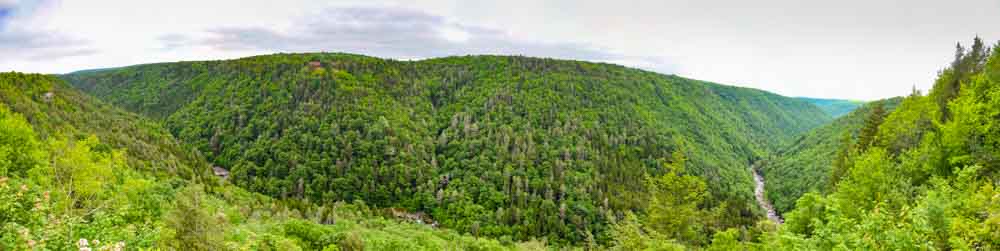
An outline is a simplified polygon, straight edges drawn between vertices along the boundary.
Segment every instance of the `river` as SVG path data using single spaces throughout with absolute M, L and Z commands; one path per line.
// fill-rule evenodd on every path
M 754 194 L 757 201 L 761 208 L 765 209 L 768 219 L 779 224 L 783 223 L 783 219 L 779 216 L 777 214 L 773 206 L 770 202 L 765 196 L 765 179 L 761 176 L 757 167 L 754 166 L 750 168 L 754 178 L 755 184 Z

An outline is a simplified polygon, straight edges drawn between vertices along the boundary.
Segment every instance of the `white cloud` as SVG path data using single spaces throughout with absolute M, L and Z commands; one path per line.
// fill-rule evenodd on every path
M 4 30 L 0 35 L 0 54 L 5 56 L 0 58 L 0 62 L 12 59 L 22 59 L 34 61 L 56 59 L 60 58 L 86 55 L 95 53 L 95 50 L 81 45 L 87 42 L 66 37 L 57 34 L 40 32 L 33 32 L 21 30 Z
M 470 41 L 471 35 L 466 31 L 453 27 L 442 27 L 437 30 L 443 38 L 449 41 L 458 43 L 462 43 Z
M 623 63 L 637 67 L 646 67 L 669 73 L 672 66 L 664 61 L 615 53 L 592 45 L 576 43 L 539 42 L 512 36 L 509 32 L 494 28 L 467 25 L 450 21 L 443 17 L 416 10 L 384 6 L 380 7 L 345 7 L 329 8 L 316 14 L 303 17 L 292 23 L 289 29 L 283 30 L 254 26 L 243 26 L 211 28 L 201 38 L 192 38 L 179 34 L 172 34 L 159 38 L 166 48 L 176 48 L 204 46 L 223 51 L 248 51 L 301 52 L 332 51 L 347 52 L 401 59 L 416 59 L 457 55 L 480 54 L 524 55 Z
M 61 32 L 39 27 L 33 17 L 51 6 L 55 2 L 47 1 L 31 1 L 1 0 L 0 5 L 0 56 L 0 62 L 16 60 L 29 61 L 55 60 L 63 58 L 94 54 L 96 50 L 88 46 L 89 42 L 85 40 L 68 36 Z

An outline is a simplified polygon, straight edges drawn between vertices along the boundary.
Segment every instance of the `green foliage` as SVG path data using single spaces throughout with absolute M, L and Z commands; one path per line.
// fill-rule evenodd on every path
M 632 211 L 627 211 L 624 217 L 614 224 L 611 231 L 612 249 L 621 250 L 684 250 L 684 245 L 695 246 L 704 246 L 708 244 L 706 235 L 719 226 L 725 212 L 726 206 L 722 204 L 713 210 L 706 207 L 707 192 L 704 180 L 696 176 L 685 174 L 685 156 L 679 151 L 674 153 L 670 163 L 664 164 L 665 174 L 654 178 L 650 177 L 646 179 L 646 189 L 649 203 L 642 217 L 636 216 Z M 716 233 L 715 237 L 722 238 L 731 233 Z M 724 241 L 718 241 L 720 249 Z
M 766 179 L 767 183 L 766 195 L 773 203 L 778 212 L 788 212 L 794 207 L 796 199 L 808 192 L 825 193 L 845 175 L 858 147 L 856 141 L 860 136 L 864 122 L 874 112 L 876 107 L 882 106 L 889 117 L 884 120 L 900 120 L 892 117 L 897 106 L 904 102 L 902 98 L 891 98 L 867 103 L 848 114 L 840 117 L 828 124 L 817 128 L 799 137 L 794 141 L 780 150 L 761 166 L 762 174 Z
M 341 241 L 340 246 L 340 250 L 349 251 L 359 251 L 364 250 L 364 243 L 362 239 L 358 235 L 354 233 L 348 233 L 345 238 Z
M 806 193 L 796 201 L 795 209 L 785 215 L 785 229 L 794 233 L 809 236 L 813 235 L 815 230 L 820 227 L 826 222 L 824 218 L 826 211 L 826 201 L 822 196 L 815 193 Z
M 40 150 L 40 144 L 33 136 L 35 134 L 32 128 L 22 117 L 17 114 L 13 114 L 5 105 L 0 104 L 0 177 L 5 176 L 24 176 L 26 171 L 41 164 L 44 159 Z
M 739 231 L 736 229 L 728 229 L 728 230 L 715 233 L 712 239 L 711 245 L 705 250 L 715 251 L 716 250 L 720 251 L 731 250 L 744 250 L 748 249 L 739 241 Z
M 848 171 L 848 175 L 843 182 L 837 185 L 837 193 L 832 194 L 837 203 L 851 206 L 839 209 L 846 217 L 859 218 L 862 211 L 874 210 L 876 207 L 897 209 L 908 203 L 910 198 L 908 182 L 896 169 L 884 168 L 893 165 L 889 157 L 882 148 L 874 148 L 860 156 L 855 162 L 854 166 Z
M 687 171 L 704 179 L 708 188 L 706 207 L 726 206 L 721 227 L 752 224 L 752 181 L 745 167 L 795 136 L 830 119 L 822 111 L 804 101 L 746 88 L 732 87 L 605 64 L 536 58 L 491 56 L 452 57 L 417 61 L 394 61 L 354 55 L 325 53 L 268 55 L 235 60 L 155 64 L 63 75 L 76 87 L 113 104 L 163 121 L 174 136 L 202 151 L 213 164 L 232 170 L 232 181 L 238 186 L 274 197 L 299 199 L 322 203 L 361 199 L 377 207 L 398 207 L 428 214 L 443 226 L 488 237 L 508 236 L 518 241 L 544 237 L 555 243 L 607 242 L 608 217 L 608 212 L 639 211 L 645 208 L 644 179 L 665 173 L 658 160 L 667 158 L 680 148 L 689 159 Z
M 31 186 L 19 180 L 11 180 L 6 177 L 0 176 L 0 249 L 7 250 L 17 250 L 44 249 L 48 247 L 58 247 L 59 243 L 52 243 L 53 239 L 58 240 L 58 231 L 49 224 L 51 220 L 52 203 L 48 191 L 41 191 L 35 186 Z
M 977 38 L 968 54 L 961 47 L 954 63 L 941 73 L 932 92 L 869 104 L 797 139 L 793 135 L 815 124 L 815 107 L 764 93 L 600 64 L 514 57 L 463 57 L 401 62 L 338 54 L 275 55 L 227 61 L 148 65 L 67 75 L 75 84 L 114 103 L 162 120 L 167 128 L 80 95 L 52 76 L 12 73 L 0 75 L 0 171 L 0 249 L 69 249 L 84 245 L 98 249 L 119 245 L 137 248 L 240 250 L 543 250 L 549 243 L 621 250 L 683 250 L 689 247 L 722 250 L 1000 250 L 1000 65 L 1000 48 L 987 49 Z M 750 228 L 749 179 L 746 164 L 772 153 L 776 156 L 762 164 L 776 202 L 787 214 L 784 226 L 762 221 Z M 233 169 L 234 186 L 206 174 L 209 166 L 200 151 L 215 164 Z M 400 213 L 424 220 L 434 219 L 452 230 L 382 218 Z M 309 69 L 306 62 L 322 61 L 322 69 Z M 191 144 L 194 151 L 177 142 L 173 134 Z M 806 115 L 805 123 L 790 118 Z M 776 153 L 777 145 L 791 143 Z
M 671 239 L 679 240 L 685 243 L 704 244 L 705 226 L 709 219 L 708 213 L 702 210 L 707 195 L 705 182 L 699 177 L 683 174 L 684 166 L 684 158 L 678 151 L 672 163 L 665 165 L 666 173 L 658 177 L 647 179 L 647 186 L 649 205 L 647 211 L 647 217 L 644 222 L 648 228 L 656 231 Z
M 872 109 L 867 115 L 865 119 L 864 124 L 859 133 L 857 141 L 855 145 L 856 149 L 861 152 L 865 151 L 869 148 L 876 142 L 879 128 L 885 118 L 886 114 L 883 103 L 874 103 Z
M 857 127 L 863 128 L 856 142 L 840 145 L 840 152 L 847 155 L 833 163 L 842 180 L 825 196 L 810 192 L 798 199 L 795 209 L 786 214 L 787 221 L 781 230 L 765 235 L 760 244 L 778 249 L 794 249 L 901 250 L 991 250 L 999 248 L 1000 218 L 996 212 L 1000 206 L 1000 193 L 995 186 L 999 183 L 1000 132 L 997 128 L 1000 114 L 1000 54 L 990 53 L 977 38 L 969 54 L 960 46 L 954 63 L 940 74 L 935 86 L 927 97 L 916 92 L 902 101 L 898 107 L 880 123 L 877 115 L 870 115 L 866 122 L 855 122 Z
M 936 80 L 930 96 L 934 99 L 938 106 L 940 121 L 948 121 L 951 117 L 951 110 L 947 109 L 950 101 L 959 96 L 963 86 L 986 67 L 987 61 L 990 57 L 990 50 L 982 41 L 979 37 L 976 37 L 969 53 L 959 42 L 956 46 L 955 58 L 950 68 L 946 69 L 939 74 L 939 78 Z
M 179 192 L 175 199 L 174 207 L 167 214 L 164 219 L 166 226 L 170 231 L 167 232 L 162 240 L 165 246 L 175 250 L 219 250 L 222 246 L 222 235 L 223 224 L 217 219 L 212 217 L 210 212 L 207 212 L 204 202 L 203 187 L 194 185 L 187 187 Z
M 113 169 L 125 168 L 124 157 L 120 151 L 104 152 L 94 148 L 102 147 L 96 137 L 91 136 L 84 139 L 73 142 L 54 140 L 49 144 L 53 150 L 52 155 L 55 160 L 51 169 L 44 171 L 52 173 L 55 183 L 66 185 L 68 194 L 75 200 L 92 200 L 104 195 L 100 193 L 105 190 L 108 181 L 114 181 Z
M 669 240 L 654 230 L 646 228 L 640 223 L 638 218 L 633 213 L 626 213 L 625 217 L 619 222 L 612 227 L 612 234 L 614 241 L 611 250 L 684 250 L 683 246 L 674 242 L 673 240 Z
M 849 165 L 853 162 L 851 158 L 855 155 L 857 147 L 856 147 L 850 134 L 844 133 L 841 140 L 840 148 L 837 152 L 831 164 L 829 177 L 825 188 L 829 191 L 833 191 L 836 185 L 846 176 L 851 167 Z
M 159 175 L 180 175 L 186 178 L 204 174 L 207 169 L 199 168 L 207 165 L 201 157 L 174 139 L 166 129 L 155 122 L 124 111 L 101 102 L 74 89 L 62 80 L 54 76 L 38 74 L 13 73 L 0 73 L 0 98 L 10 111 L 19 114 L 29 122 L 38 135 L 38 142 L 46 142 L 50 139 L 76 139 L 96 136 L 105 145 L 101 148 L 126 149 L 128 165 L 144 170 L 155 171 Z
M 897 108 L 891 111 L 879 127 L 878 133 L 877 137 L 884 147 L 893 154 L 899 154 L 905 149 L 920 144 L 924 138 L 924 134 L 931 132 L 934 125 L 933 122 L 938 116 L 938 111 L 932 100 L 925 98 L 921 98 L 920 92 L 915 92 L 900 102 Z
M 496 240 L 480 239 L 426 226 L 381 218 L 361 203 L 350 205 L 340 203 L 318 204 L 276 200 L 220 182 L 214 177 L 181 178 L 181 173 L 196 174 L 208 168 L 196 153 L 182 150 L 179 143 L 155 124 L 100 103 L 64 86 L 58 79 L 44 75 L 5 73 L 0 75 L 0 127 L 0 149 L 12 154 L 3 156 L 8 173 L 0 176 L 0 250 L 76 250 L 84 247 L 94 250 L 130 249 L 229 250 L 315 250 L 341 243 L 340 235 L 363 241 L 367 250 L 441 250 L 447 248 L 470 250 L 507 250 L 545 246 L 537 243 L 500 243 Z M 35 95 L 54 90 L 55 96 Z

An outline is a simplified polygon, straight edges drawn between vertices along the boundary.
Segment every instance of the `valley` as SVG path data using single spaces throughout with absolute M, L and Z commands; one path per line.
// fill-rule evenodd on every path
M 0 250 L 142 249 L 165 250 L 901 250 L 997 249 L 1000 241 L 1000 135 L 1000 46 L 991 46 L 976 38 L 968 49 L 958 45 L 955 60 L 940 72 L 931 91 L 867 102 L 786 97 L 771 92 L 692 79 L 606 63 L 519 56 L 458 56 L 412 60 L 398 60 L 346 53 L 283 53 L 224 60 L 169 62 L 80 71 L 67 74 L 0 73 Z
M 757 211 L 754 200 L 752 175 L 743 168 L 732 168 L 748 159 L 761 158 L 795 136 L 832 119 L 807 102 L 757 90 L 735 87 L 599 63 L 510 56 L 481 56 L 453 57 L 405 62 L 349 54 L 321 53 L 269 55 L 234 60 L 156 64 L 64 75 L 75 87 L 133 112 L 159 119 L 181 140 L 192 143 L 212 163 L 231 170 L 233 184 L 271 196 L 325 202 L 361 200 L 380 207 L 398 207 L 427 213 L 447 228 L 467 229 L 471 222 L 479 222 L 480 233 L 495 237 L 507 235 L 523 241 L 535 236 L 549 236 L 552 242 L 577 242 L 607 234 L 610 214 L 647 208 L 647 176 L 654 178 L 666 173 L 665 165 L 676 165 L 677 175 L 702 177 L 707 188 L 695 209 L 720 211 L 708 226 L 729 227 L 751 224 Z M 706 238 L 690 233 L 688 242 L 705 242 Z M 690 215 L 700 221 L 709 221 L 700 213 Z

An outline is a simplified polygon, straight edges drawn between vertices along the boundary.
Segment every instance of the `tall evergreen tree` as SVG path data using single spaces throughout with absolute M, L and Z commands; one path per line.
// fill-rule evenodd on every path
M 859 133 L 857 145 L 858 152 L 863 152 L 875 144 L 877 140 L 878 129 L 884 120 L 886 113 L 883 103 L 876 103 L 872 110 L 864 121 L 864 125 Z
M 222 238 L 220 234 L 222 229 L 219 223 L 206 210 L 205 199 L 205 195 L 202 191 L 203 187 L 199 185 L 194 185 L 186 188 L 179 193 L 175 204 L 175 208 L 169 212 L 166 218 L 166 222 L 168 227 L 173 230 L 169 236 L 164 239 L 164 245 L 177 250 L 220 250 Z
M 953 112 L 948 109 L 948 103 L 959 95 L 964 83 L 968 82 L 971 76 L 983 71 L 990 56 L 990 50 L 978 36 L 974 38 L 972 46 L 967 51 L 960 43 L 956 45 L 955 57 L 949 68 L 944 70 L 935 84 L 933 93 L 939 108 L 940 114 L 939 120 L 943 122 L 949 120 Z
M 841 137 L 841 146 L 834 159 L 831 166 L 827 191 L 831 191 L 835 190 L 836 185 L 843 177 L 847 172 L 848 169 L 851 165 L 850 157 L 852 149 L 854 149 L 852 143 L 852 138 L 850 133 L 845 132 Z

